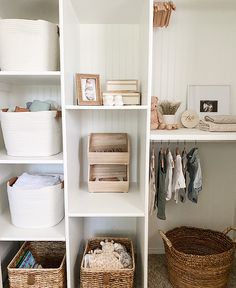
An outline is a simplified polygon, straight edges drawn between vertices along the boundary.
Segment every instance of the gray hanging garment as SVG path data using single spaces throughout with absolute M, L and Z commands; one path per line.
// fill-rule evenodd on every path
M 199 202 L 198 201 L 199 192 L 202 190 L 202 174 L 200 160 L 199 151 L 196 147 L 192 149 L 191 150 L 187 155 L 187 161 L 188 159 L 187 166 L 187 170 L 189 174 L 190 180 L 190 182 L 188 186 L 188 196 L 189 200 L 195 203 Z
M 165 187 L 166 171 L 166 156 L 163 150 L 161 149 L 159 153 L 158 162 L 157 181 L 157 190 L 156 199 L 157 213 L 157 217 L 162 220 L 166 220 L 165 210 L 166 204 L 166 191 Z

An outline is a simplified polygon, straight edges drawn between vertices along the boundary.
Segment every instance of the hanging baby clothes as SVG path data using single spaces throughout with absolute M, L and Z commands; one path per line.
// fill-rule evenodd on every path
M 201 169 L 199 152 L 198 148 L 194 147 L 187 155 L 188 162 L 187 165 L 187 170 L 189 174 L 190 180 L 190 182 L 188 188 L 188 196 L 189 200 L 195 203 L 199 202 L 198 201 L 198 197 L 199 193 L 202 189 L 202 174 Z
M 167 201 L 171 200 L 172 196 L 172 181 L 173 173 L 174 163 L 172 154 L 170 150 L 168 149 L 166 156 L 166 172 L 165 187 L 166 199 Z
M 182 158 L 182 169 L 185 180 L 185 183 L 187 187 L 187 153 L 185 147 L 184 149 L 181 156 Z M 179 192 L 179 198 L 182 203 L 186 202 L 186 197 L 187 199 L 186 194 L 187 191 L 186 187 L 185 188 L 181 188 Z
M 156 180 L 157 186 L 156 204 L 157 210 L 157 217 L 162 220 L 166 220 L 165 210 L 166 202 L 165 184 L 166 172 L 166 159 L 164 151 L 162 151 L 162 147 L 159 153 L 158 162 L 157 181 Z
M 150 171 L 149 188 L 149 215 L 152 215 L 154 212 L 156 208 L 155 205 L 156 189 L 156 182 L 155 184 L 156 178 L 156 169 L 155 165 L 156 159 L 154 148 L 153 147 L 150 162 Z
M 182 159 L 180 155 L 178 154 L 177 153 L 174 165 L 173 180 L 172 186 L 172 190 L 174 194 L 174 198 L 176 202 L 177 203 L 178 203 L 179 197 L 179 193 L 180 189 L 185 188 L 186 186 L 185 179 L 183 174 L 182 165 Z

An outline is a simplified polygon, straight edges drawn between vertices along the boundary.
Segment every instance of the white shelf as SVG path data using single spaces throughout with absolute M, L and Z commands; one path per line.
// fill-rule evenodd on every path
M 149 107 L 146 105 L 136 105 L 118 106 L 88 106 L 70 105 L 66 105 L 66 109 L 69 110 L 145 110 Z
M 63 220 L 57 225 L 53 227 L 48 228 L 32 229 L 22 229 L 15 226 L 11 223 L 10 213 L 0 214 L 0 241 L 65 241 L 65 227 L 64 220 Z
M 6 152 L 6 150 L 0 150 L 0 164 L 63 164 L 63 153 L 61 153 L 48 157 L 18 157 L 8 156 Z
M 130 189 L 128 193 L 92 193 L 88 192 L 87 184 L 83 183 L 80 188 L 76 189 L 68 189 L 69 193 L 69 216 L 72 217 L 144 217 L 144 205 L 139 191 L 137 185 L 132 183 Z
M 9 83 L 7 84 L 34 85 L 58 85 L 60 84 L 60 80 L 61 72 L 59 71 L 55 71 L 35 72 L 15 71 L 0 71 L 0 82 Z
M 186 129 L 182 128 L 184 129 L 172 130 L 161 130 L 151 131 L 150 138 L 150 140 L 157 141 L 192 141 L 209 142 L 214 141 L 218 142 L 223 141 L 221 142 L 228 141 L 236 141 L 236 132 L 209 132 L 196 129 Z

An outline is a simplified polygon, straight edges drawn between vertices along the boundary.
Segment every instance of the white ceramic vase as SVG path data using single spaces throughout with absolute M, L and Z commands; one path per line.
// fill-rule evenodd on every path
M 169 125 L 176 124 L 176 119 L 175 115 L 163 115 L 163 120 L 165 124 Z

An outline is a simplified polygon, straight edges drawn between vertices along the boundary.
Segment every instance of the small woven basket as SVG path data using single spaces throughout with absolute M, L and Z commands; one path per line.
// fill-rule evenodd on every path
M 65 288 L 66 286 L 65 256 L 65 242 L 25 242 L 8 266 L 9 288 Z M 41 264 L 43 267 L 43 269 L 26 269 L 16 268 L 17 261 L 27 250 L 31 251 L 37 263 Z
M 181 227 L 168 231 L 166 234 L 160 230 L 161 237 L 163 238 L 167 260 L 169 279 L 174 288 L 226 288 L 229 276 L 233 264 L 235 249 L 235 243 L 226 235 L 231 231 L 236 231 L 236 229 L 231 227 L 226 229 L 223 233 L 210 230 L 187 227 Z
M 131 255 L 132 259 L 132 268 L 127 269 L 113 270 L 94 270 L 90 268 L 83 268 L 83 259 L 81 264 L 80 275 L 80 287 L 83 288 L 133 288 L 134 282 L 135 263 L 134 258 L 134 251 L 132 241 L 126 238 L 112 238 L 106 237 L 102 238 L 98 237 L 100 238 L 95 238 L 88 240 L 84 253 L 83 258 L 84 259 L 85 254 L 87 254 L 90 250 L 94 250 L 100 246 L 100 242 L 106 239 L 110 241 L 112 240 L 125 246 L 127 251 Z

